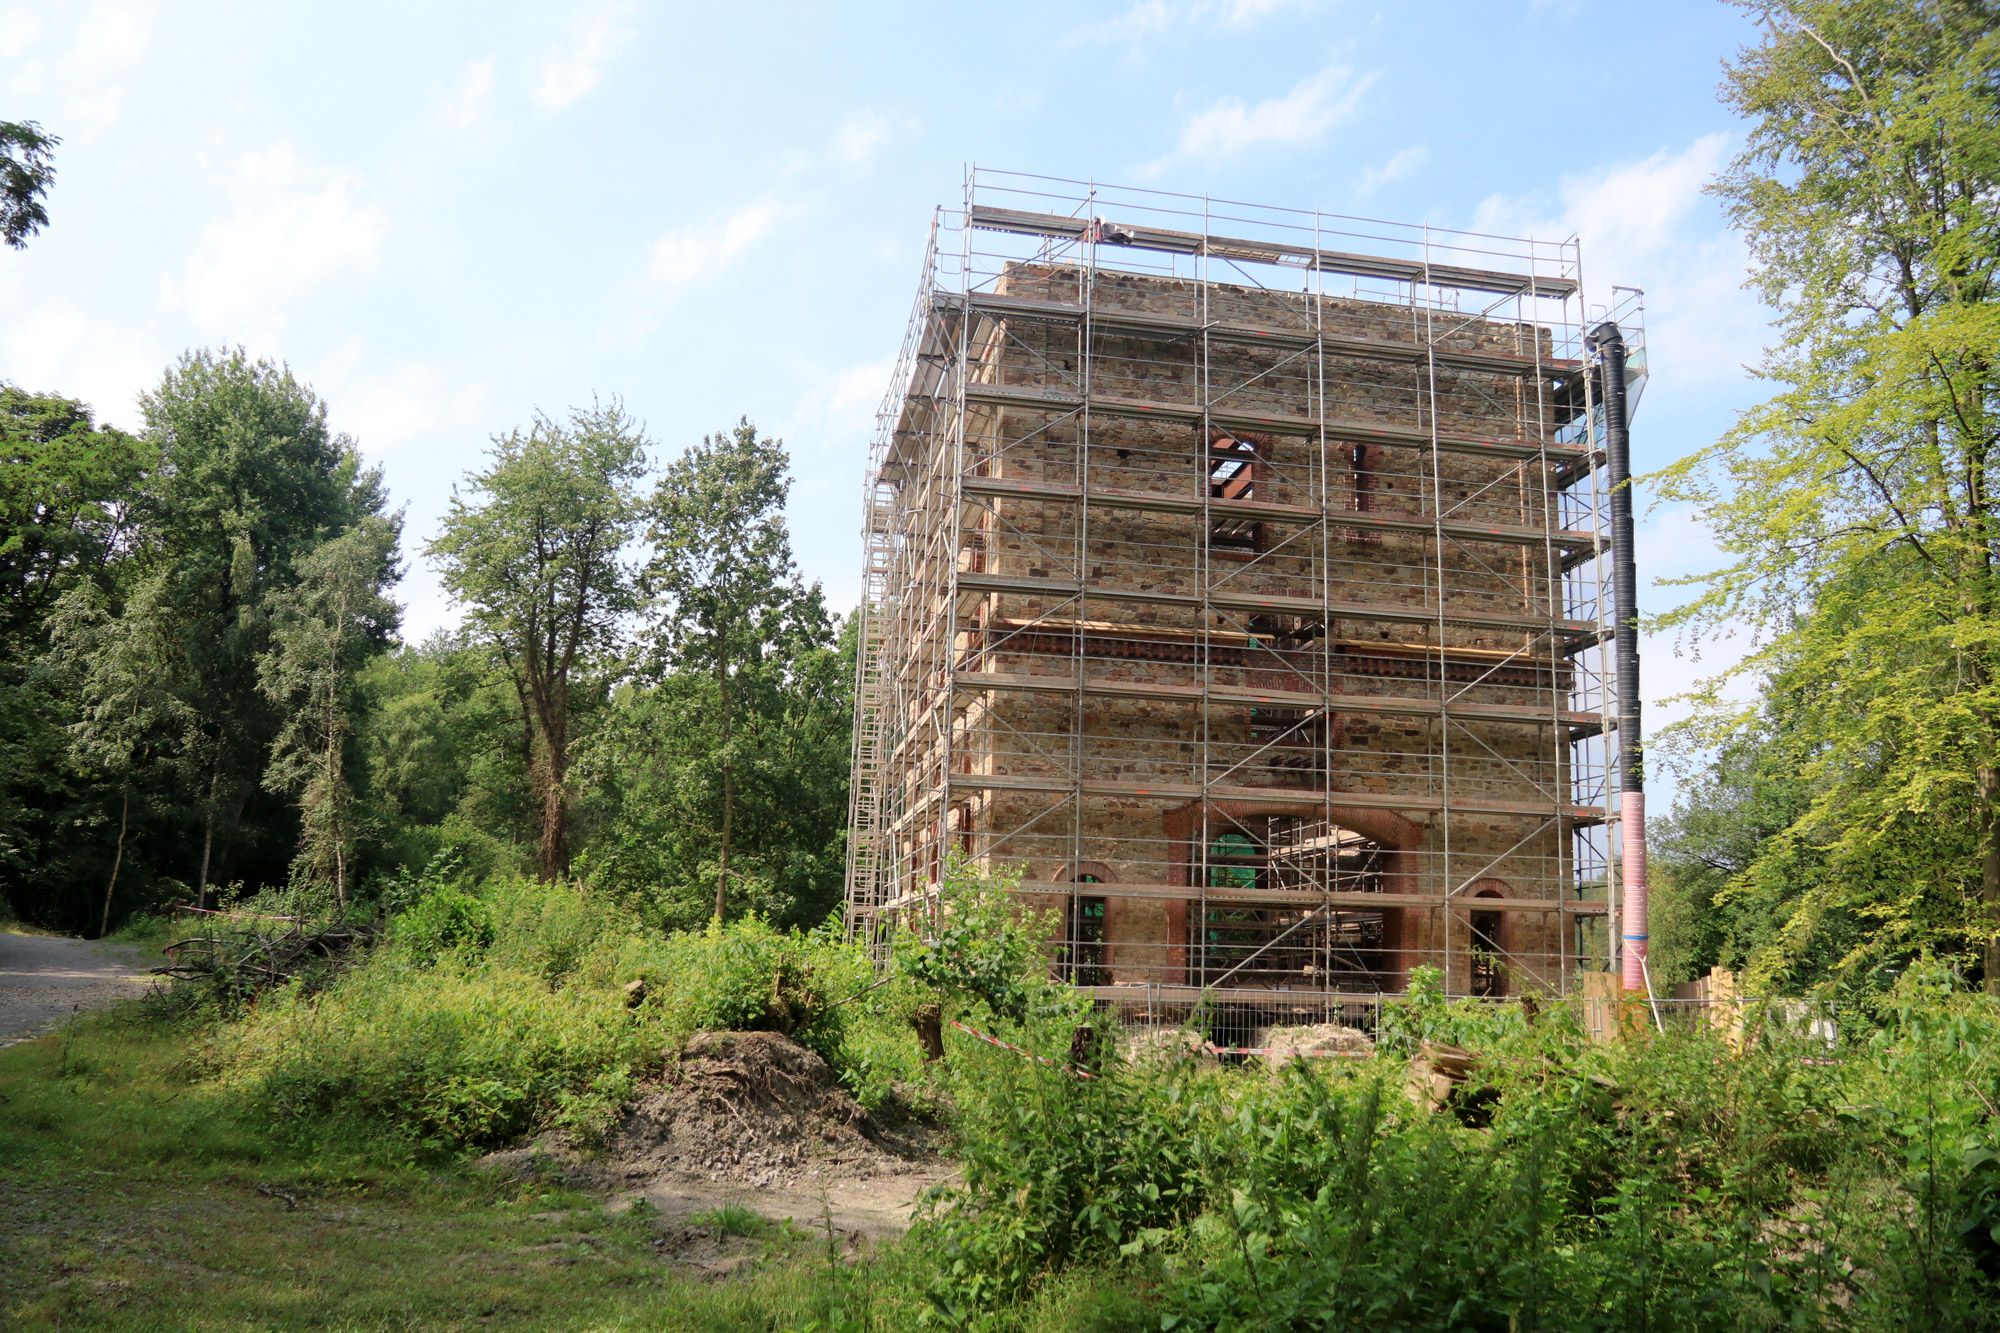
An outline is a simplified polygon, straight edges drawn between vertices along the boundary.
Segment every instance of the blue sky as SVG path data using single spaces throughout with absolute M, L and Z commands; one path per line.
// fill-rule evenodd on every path
M 0 251 L 0 379 L 84 398 L 112 423 L 135 424 L 133 400 L 184 347 L 236 343 L 285 360 L 320 391 L 407 508 L 413 554 L 492 434 L 596 395 L 621 395 L 668 453 L 746 414 L 794 451 L 793 526 L 801 564 L 843 608 L 855 597 L 864 444 L 902 332 L 932 206 L 958 199 L 967 163 L 1547 238 L 1580 235 L 1586 288 L 1646 287 L 1654 374 L 1634 431 L 1639 466 L 1656 466 L 1712 441 L 1762 391 L 1745 371 L 1767 335 L 1762 311 L 1741 286 L 1745 257 L 1702 187 L 1734 153 L 1742 128 L 1714 96 L 1721 61 L 1756 35 L 1737 9 L 1701 0 L 1361 4 L 1340 0 L 1123 0 L 1101 4 L 478 4 L 0 3 L 0 118 L 35 119 L 63 137 L 50 228 L 23 252 Z M 1642 580 L 1702 568 L 1713 550 L 1685 513 L 1654 514 L 1641 546 Z M 454 618 L 419 557 L 402 589 L 413 636 Z M 1648 697 L 1681 689 L 1697 670 L 1662 644 L 1648 645 Z

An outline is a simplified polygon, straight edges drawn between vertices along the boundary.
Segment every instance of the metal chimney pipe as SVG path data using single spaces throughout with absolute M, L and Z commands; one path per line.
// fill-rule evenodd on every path
M 1637 622 L 1637 591 L 1626 374 L 1626 344 L 1617 323 L 1606 321 L 1590 333 L 1589 342 L 1599 354 L 1605 416 L 1605 434 L 1611 495 L 1614 624 L 1616 652 L 1622 865 L 1622 988 L 1628 991 L 1649 990 L 1646 968 L 1648 937 L 1643 746 L 1640 725 L 1640 683 Z

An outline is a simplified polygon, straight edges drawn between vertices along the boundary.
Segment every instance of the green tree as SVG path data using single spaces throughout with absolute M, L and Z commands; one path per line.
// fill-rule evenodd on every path
M 1749 625 L 1763 645 L 1730 674 L 1785 679 L 1797 728 L 1816 742 L 1800 761 L 1812 802 L 1746 873 L 1804 847 L 1825 858 L 1829 872 L 1796 887 L 1788 927 L 1756 963 L 1767 975 L 1782 972 L 1815 949 L 1820 923 L 1844 917 L 1876 922 L 1831 968 L 1851 974 L 1882 962 L 1885 948 L 1980 954 L 1987 988 L 2000 993 L 2000 599 L 1995 568 L 1995 350 L 2000 347 L 2000 306 L 1994 286 L 2000 223 L 2000 10 L 1977 0 L 1748 0 L 1765 38 L 1728 67 L 1723 96 L 1751 121 L 1746 149 L 1716 187 L 1757 259 L 1756 283 L 1777 313 L 1782 339 L 1761 368 L 1779 391 L 1716 444 L 1665 473 L 1660 494 L 1695 504 L 1732 561 L 1665 622 L 1695 631 Z M 1700 734 L 1713 743 L 1755 725 L 1756 711 L 1725 708 L 1711 691 Z M 1909 875 L 1918 877 L 1926 910 L 1913 917 L 1899 896 Z M 1976 834 L 1969 849 L 1935 835 L 1955 822 Z
M 1655 983 L 1662 986 L 1693 979 L 1713 965 L 1741 969 L 1750 958 L 1764 953 L 1784 927 L 1803 881 L 1818 882 L 1824 875 L 1823 858 L 1810 874 L 1802 863 L 1809 851 L 1794 847 L 1790 856 L 1778 854 L 1779 842 L 1809 808 L 1812 792 L 1798 770 L 1811 741 L 1792 731 L 1768 704 L 1758 722 L 1726 743 L 1680 790 L 1671 813 L 1649 820 L 1651 967 Z M 1771 872 L 1783 866 L 1783 884 Z
M 441 533 L 427 548 L 454 599 L 468 609 L 468 628 L 493 649 L 512 678 L 531 755 L 541 870 L 550 879 L 567 873 L 569 862 L 570 766 L 575 714 L 585 677 L 601 657 L 620 650 L 623 618 L 634 608 L 633 579 L 622 555 L 635 527 L 635 487 L 646 466 L 642 428 L 616 402 L 571 411 L 565 424 L 538 415 L 530 430 L 495 437 L 490 467 L 467 476 L 469 499 L 455 491 Z
M 0 239 L 17 250 L 25 247 L 27 240 L 49 222 L 43 200 L 52 184 L 55 173 L 51 156 L 60 139 L 43 131 L 39 123 L 0 121 Z
M 236 351 L 187 353 L 141 401 L 149 441 L 160 457 L 134 507 L 144 536 L 135 558 L 148 575 L 159 578 L 159 616 L 171 618 L 175 637 L 176 685 L 188 723 L 172 749 L 180 783 L 198 796 L 201 830 L 196 892 L 204 899 L 221 839 L 242 828 L 245 807 L 262 787 L 262 773 L 283 720 L 259 686 L 258 666 L 269 645 L 271 598 L 298 583 L 301 561 L 331 538 L 382 511 L 384 500 L 379 471 L 363 469 L 353 440 L 329 431 L 324 403 L 283 366 Z M 276 832 L 276 820 L 260 820 L 257 825 Z
M 297 584 L 269 598 L 272 646 L 259 663 L 260 685 L 268 698 L 286 712 L 263 780 L 266 788 L 299 795 L 302 827 L 296 872 L 313 883 L 332 885 L 336 904 L 346 907 L 350 858 L 355 838 L 354 795 L 348 772 L 361 699 L 356 678 L 365 661 L 386 649 L 400 613 L 385 591 L 395 581 L 399 522 L 372 515 L 301 559 Z
M 816 925 L 838 904 L 842 888 L 851 736 L 855 633 L 851 617 L 836 629 L 819 606 L 817 587 L 805 590 L 789 630 L 735 676 L 731 768 L 737 816 L 732 827 L 730 903 L 760 912 L 780 925 Z M 705 666 L 664 672 L 620 690 L 588 756 L 605 803 L 589 848 L 594 881 L 647 905 L 654 922 L 670 929 L 691 928 L 710 915 L 720 865 L 723 783 L 718 682 Z
M 121 431 L 96 425 L 86 404 L 55 396 L 34 394 L 0 384 L 0 644 L 9 660 L 24 660 L 39 651 L 45 621 L 59 597 L 82 578 L 103 582 L 114 560 L 129 551 L 133 525 L 132 502 L 153 460 L 147 444 Z
M 441 853 L 451 852 L 473 877 L 531 872 L 534 856 L 535 807 L 530 779 L 533 748 L 511 677 L 491 645 L 457 631 L 440 631 L 421 644 L 405 646 L 370 663 L 360 679 L 366 699 L 360 740 L 366 768 L 367 819 L 377 831 L 374 848 L 383 867 L 421 868 Z
M 757 692 L 745 690 L 744 675 L 757 673 L 775 645 L 800 634 L 800 613 L 810 616 L 794 567 L 783 510 L 789 487 L 788 460 L 781 441 L 761 436 L 745 417 L 734 430 L 706 436 L 665 470 L 648 506 L 648 538 L 656 551 L 643 576 L 656 613 L 651 645 L 655 662 L 680 671 L 703 671 L 713 680 L 716 728 L 715 759 L 721 778 L 714 916 L 723 920 L 729 895 L 739 769 L 744 757 L 742 713 L 749 704 L 751 720 L 761 721 Z
M 82 930 L 86 915 L 70 902 L 76 881 L 92 878 L 90 840 L 76 837 L 77 829 L 97 818 L 129 813 L 129 789 L 105 785 L 88 767 L 77 769 L 65 729 L 71 706 L 58 683 L 35 665 L 49 646 L 53 613 L 64 595 L 84 585 L 110 597 L 121 580 L 121 563 L 133 547 L 132 500 L 147 472 L 152 452 L 143 441 L 95 424 L 85 404 L 0 384 L 0 871 L 8 899 L 17 914 Z
M 132 801 L 157 774 L 162 756 L 172 754 L 177 741 L 199 726 L 180 694 L 177 673 L 180 646 L 177 619 L 163 597 L 165 579 L 157 574 L 134 587 L 121 614 L 114 614 L 103 594 L 93 584 L 83 583 L 64 595 L 51 618 L 51 644 L 46 660 L 66 682 L 75 717 L 67 726 L 70 757 L 85 770 L 101 774 L 115 790 L 119 805 L 118 832 L 98 925 L 100 936 L 108 931 L 118 881 L 126 856 Z

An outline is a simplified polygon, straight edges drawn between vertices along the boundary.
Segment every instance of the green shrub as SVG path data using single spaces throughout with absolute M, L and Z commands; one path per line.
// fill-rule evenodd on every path
M 1605 1045 L 1590 1044 L 1569 1005 L 1547 1005 L 1531 1027 L 1516 1006 L 1451 1003 L 1422 989 L 1396 1013 L 1392 1041 L 1455 1040 L 1485 1057 L 1466 1092 L 1480 1115 L 1421 1110 L 1403 1094 L 1404 1060 L 1386 1047 L 1370 1062 L 1296 1062 L 1284 1068 L 1115 1067 L 1093 1082 L 1002 1052 L 952 1051 L 964 1183 L 936 1199 L 914 1239 L 942 1265 L 931 1292 L 937 1323 L 977 1328 L 1070 1270 L 1131 1275 L 1157 1296 L 1159 1328 L 1193 1330 L 1344 1328 L 1509 1329 L 1987 1328 L 2000 1304 L 1992 1230 L 2000 1162 L 2000 1005 L 1936 980 L 1912 982 L 1881 1028 L 1838 1052 L 1780 1025 L 1742 1054 L 1700 1029 Z
M 320 996 L 279 995 L 211 1040 L 210 1062 L 254 1104 L 276 1119 L 303 1124 L 322 1117 L 383 1121 L 426 1149 L 491 1147 L 550 1125 L 565 1125 L 589 1135 L 599 1131 L 630 1090 L 633 1072 L 649 1053 L 645 1034 L 614 995 L 571 989 L 550 990 L 535 978 L 465 962 L 447 954 L 427 968 L 389 957 L 355 969 Z
M 638 1079 L 661 1065 L 698 1029 L 761 1029 L 789 1033 L 847 1071 L 843 1034 L 862 1011 L 833 1003 L 865 990 L 873 974 L 869 960 L 828 933 L 780 932 L 758 917 L 663 938 L 646 934 L 581 885 L 520 879 L 493 881 L 478 894 L 431 876 L 416 886 L 392 924 L 394 947 L 345 971 L 321 994 L 293 987 L 265 997 L 239 1022 L 214 1029 L 203 1052 L 206 1066 L 272 1118 L 303 1127 L 330 1116 L 386 1125 L 422 1147 L 444 1150 L 490 1147 L 548 1127 L 563 1127 L 589 1138 L 601 1133 Z M 646 1001 L 633 1007 L 625 988 L 633 979 L 646 982 Z
M 446 954 L 458 951 L 477 953 L 485 951 L 495 941 L 496 931 L 492 907 L 471 893 L 455 887 L 443 886 L 432 889 L 394 919 L 392 937 L 412 961 L 428 967 Z
M 872 979 L 872 967 L 859 951 L 839 942 L 830 931 L 780 931 L 762 917 L 754 916 L 638 943 L 627 950 L 626 963 L 648 986 L 647 1010 L 676 1042 L 703 1030 L 765 1030 L 788 1035 L 839 1065 L 843 1035 L 853 1011 L 841 1003 L 862 991 Z
M 1015 894 L 1019 874 L 987 876 L 968 858 L 954 849 L 949 856 L 940 890 L 938 920 L 921 932 L 907 928 L 894 941 L 895 968 L 933 999 L 989 1020 L 1019 1025 L 1050 1017 L 1078 1018 L 1088 1007 L 1073 988 L 1054 979 L 1048 962 L 1049 941 L 1057 934 L 1055 914 L 1025 908 Z

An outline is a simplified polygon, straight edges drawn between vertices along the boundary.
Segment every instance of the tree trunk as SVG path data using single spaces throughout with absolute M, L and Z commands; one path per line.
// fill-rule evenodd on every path
M 122 794 L 121 811 L 121 820 L 114 861 L 107 886 L 99 934 L 100 940 L 107 934 L 114 890 L 122 862 L 122 850 L 126 835 L 129 812 L 129 789 Z
M 1981 764 L 1977 770 L 1977 798 L 1980 806 L 1982 835 L 1981 878 L 1984 925 L 1989 933 L 1983 948 L 1983 988 L 1988 995 L 2000 995 L 2000 769 L 1991 764 Z
M 942 1039 L 942 1012 L 941 1005 L 934 1003 L 919 1005 L 911 1020 L 919 1041 L 924 1065 L 928 1065 L 943 1059 L 945 1054 Z
M 561 878 L 566 872 L 565 806 L 563 792 L 566 773 L 566 753 L 563 739 L 553 734 L 555 727 L 545 725 L 543 744 L 543 833 L 541 855 L 545 877 L 551 881 Z
M 720 864 L 715 909 L 715 920 L 719 925 L 724 919 L 728 890 L 734 794 L 733 779 L 733 757 L 730 750 L 731 736 L 730 697 L 727 671 L 725 662 L 718 664 L 723 764 L 723 806 L 721 828 Z
M 219 753 L 212 768 L 211 783 L 206 804 L 203 848 L 197 886 L 197 909 L 206 909 L 206 890 L 211 859 L 216 810 L 215 805 L 217 791 L 219 786 L 220 758 Z
M 337 726 L 331 719 L 332 709 L 330 705 L 329 714 L 324 797 L 328 804 L 326 836 L 331 840 L 336 878 L 336 902 L 343 912 L 346 905 L 344 877 L 344 817 L 339 762 L 340 736 Z

